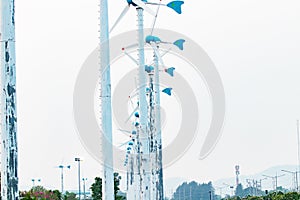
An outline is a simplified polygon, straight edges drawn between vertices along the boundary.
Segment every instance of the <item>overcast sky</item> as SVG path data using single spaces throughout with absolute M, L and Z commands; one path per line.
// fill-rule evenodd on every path
M 190 37 L 204 49 L 216 65 L 224 84 L 226 97 L 226 119 L 222 137 L 215 149 L 205 160 L 197 160 L 204 136 L 200 134 L 191 148 L 181 160 L 165 170 L 165 178 L 177 177 L 204 182 L 234 175 L 234 165 L 239 164 L 243 175 L 253 174 L 274 165 L 297 164 L 296 119 L 300 117 L 300 78 L 300 61 L 299 57 L 300 47 L 300 2 L 296 0 L 258 0 L 196 1 L 186 0 L 182 15 L 171 15 L 169 11 L 161 12 L 156 27 L 173 30 Z M 44 186 L 51 188 L 60 188 L 60 171 L 54 167 L 61 164 L 72 165 L 71 170 L 65 172 L 65 189 L 77 189 L 77 170 L 74 157 L 79 156 L 83 158 L 82 169 L 83 176 L 88 177 L 88 186 L 92 183 L 93 178 L 100 175 L 101 167 L 84 149 L 77 134 L 73 118 L 73 110 L 72 103 L 74 84 L 81 65 L 98 44 L 98 1 L 68 0 L 29 0 L 25 1 L 16 1 L 17 79 L 18 103 L 18 124 L 20 188 L 27 189 L 32 186 L 31 178 L 41 178 Z M 132 9 L 116 29 L 113 35 L 135 29 L 135 13 Z M 126 4 L 125 0 L 109 1 L 109 15 L 111 23 L 116 19 Z

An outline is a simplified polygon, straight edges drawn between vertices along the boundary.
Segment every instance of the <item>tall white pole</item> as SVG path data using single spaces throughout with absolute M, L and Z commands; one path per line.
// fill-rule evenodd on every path
M 1 184 L 1 190 L 2 200 L 6 200 L 19 199 L 18 178 L 18 157 L 17 134 L 17 121 L 16 98 L 16 86 L 15 43 L 15 11 L 14 0 L 0 0 L 0 5 L 1 11 L 0 10 L 1 19 L 0 21 L 1 25 L 0 32 L 1 50 L 0 54 L 1 58 L 1 112 L 1 153 L 2 157 Z
M 164 199 L 163 182 L 163 174 L 162 155 L 162 145 L 161 126 L 161 119 L 160 100 L 160 95 L 159 76 L 159 65 L 157 56 L 154 52 L 154 60 L 155 84 L 155 109 L 156 107 L 155 116 L 155 125 L 156 131 L 157 149 L 158 153 L 157 160 L 158 179 L 157 187 L 158 191 L 158 198 L 159 200 L 163 200 Z
M 146 95 L 146 82 L 145 63 L 144 46 L 145 42 L 144 33 L 144 28 L 143 21 L 144 23 L 143 14 L 143 9 L 137 6 L 138 26 L 138 47 L 139 69 L 139 105 L 140 131 L 141 153 L 141 169 L 143 174 L 142 187 L 142 200 L 146 200 L 150 199 L 150 158 L 149 139 L 147 130 L 148 114 Z
M 81 162 L 80 158 L 75 158 L 75 161 L 78 162 L 78 199 L 80 200 L 81 198 L 81 186 L 80 181 L 81 183 L 80 172 L 80 160 Z
M 108 4 L 107 0 L 100 0 L 100 73 L 101 97 L 100 95 L 101 103 L 101 116 L 102 138 L 103 172 L 103 176 L 102 174 L 103 182 L 102 186 L 103 198 L 105 200 L 114 200 L 114 187 L 113 164 L 113 159 L 112 136 L 112 119 L 111 96 L 111 89 L 110 66 L 109 29 L 108 20 Z

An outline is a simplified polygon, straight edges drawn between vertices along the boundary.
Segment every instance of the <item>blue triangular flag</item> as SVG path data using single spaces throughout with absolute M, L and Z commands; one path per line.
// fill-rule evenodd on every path
M 184 2 L 182 1 L 173 1 L 167 4 L 167 6 L 171 8 L 179 14 L 181 14 L 182 13 L 181 8 L 182 4 L 184 4 Z
M 169 74 L 169 75 L 173 77 L 174 76 L 174 72 L 175 68 L 173 67 L 171 67 L 165 70 L 165 72 Z
M 164 88 L 166 89 L 162 90 L 162 92 L 170 96 L 171 96 L 171 94 L 172 88 Z
M 181 50 L 183 50 L 183 43 L 186 41 L 183 39 L 178 39 L 180 40 L 176 40 L 173 44 L 179 48 Z

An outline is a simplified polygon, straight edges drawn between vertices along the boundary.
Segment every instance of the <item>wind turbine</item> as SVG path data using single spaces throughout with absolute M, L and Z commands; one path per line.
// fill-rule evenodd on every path
M 184 3 L 183 1 L 174 1 L 170 2 L 167 4 L 157 3 L 149 2 L 146 0 L 126 0 L 128 5 L 126 6 L 125 7 L 113 25 L 110 30 L 111 33 L 114 29 L 128 12 L 130 7 L 132 6 L 134 7 L 143 9 L 151 15 L 155 17 L 152 27 L 154 27 L 160 6 L 165 6 L 170 8 L 179 14 L 183 13 L 182 12 L 181 7 Z M 153 5 L 158 6 L 158 8 L 156 12 L 155 12 L 150 8 L 146 5 Z
M 1 20 L 0 35 L 1 49 L 0 53 L 1 59 L 1 72 L 0 70 L 1 78 L 1 124 L 1 166 L 1 195 L 3 200 L 19 199 L 18 176 L 18 156 L 17 133 L 17 121 L 16 98 L 16 69 L 15 46 L 15 9 L 14 0 L 0 0 L 0 4 L 1 12 L 0 10 Z
M 149 44 L 152 48 L 154 52 L 154 65 L 153 69 L 154 73 L 152 75 L 150 70 L 148 71 L 149 75 L 150 83 L 150 87 L 153 95 L 149 95 L 150 97 L 150 118 L 153 118 L 153 120 L 150 119 L 150 131 L 151 130 L 154 130 L 153 136 L 154 140 L 151 144 L 155 144 L 156 146 L 154 151 L 156 159 L 153 166 L 154 175 L 152 183 L 154 183 L 153 188 L 156 188 L 156 194 L 152 195 L 152 199 L 164 199 L 163 182 L 163 176 L 162 153 L 162 146 L 161 125 L 161 121 L 160 98 L 160 91 L 159 68 L 161 65 L 164 69 L 164 71 L 172 77 L 174 76 L 174 72 L 175 68 L 173 67 L 166 68 L 161 55 L 158 49 L 160 44 L 172 44 L 182 50 L 183 50 L 183 43 L 186 41 L 182 39 L 176 41 L 172 43 L 168 42 L 164 42 L 157 37 L 151 35 L 146 37 L 146 44 Z M 171 96 L 172 88 L 166 88 L 161 91 Z M 153 129 L 151 127 L 153 125 Z
M 172 88 L 166 88 L 160 91 L 159 80 L 159 74 L 161 65 L 164 69 L 164 72 L 168 73 L 173 78 L 175 68 L 173 67 L 166 68 L 165 64 L 163 63 L 162 58 L 166 53 L 162 54 L 158 51 L 159 45 L 164 44 L 173 45 L 179 49 L 183 50 L 183 46 L 184 40 L 177 40 L 178 42 L 165 42 L 161 40 L 154 36 L 149 37 L 148 35 L 145 40 L 144 45 L 152 45 L 156 48 L 153 49 L 154 53 L 154 59 L 153 63 L 149 65 L 145 65 L 144 70 L 148 76 L 147 75 L 148 80 L 146 89 L 146 93 L 148 100 L 148 113 L 149 118 L 147 120 L 148 125 L 147 130 L 151 130 L 148 134 L 148 138 L 150 142 L 150 152 L 151 156 L 149 161 L 151 174 L 150 177 L 151 182 L 150 187 L 151 190 L 150 195 L 150 199 L 163 199 L 163 181 L 162 158 L 161 126 L 160 109 L 160 92 L 167 93 L 165 94 L 171 95 Z M 128 178 L 130 179 L 127 184 L 131 182 L 131 175 L 133 171 L 132 164 L 132 159 L 135 152 L 139 155 L 139 151 L 134 151 L 132 147 L 128 142 L 126 157 L 124 164 L 127 168 L 128 172 Z M 136 192 L 132 192 L 132 188 L 137 187 L 136 185 L 131 186 L 129 185 L 128 195 L 128 199 L 138 199 L 134 196 Z M 138 65 L 138 61 L 134 59 L 131 55 L 126 52 L 126 50 L 136 46 L 130 46 L 130 48 L 127 47 L 122 49 L 125 54 L 132 60 L 134 64 Z M 133 116 L 135 121 L 139 117 L 139 113 L 137 113 L 137 106 L 130 115 L 126 122 L 128 122 Z M 133 142 L 136 147 L 139 143 L 139 138 Z M 125 144 L 123 145 L 127 144 L 128 140 Z
M 166 6 L 172 9 L 177 13 L 181 14 L 181 6 L 183 3 L 183 1 L 174 1 L 167 4 L 155 3 L 149 2 L 146 0 L 127 0 L 127 5 L 121 13 L 112 27 L 110 31 L 111 32 L 127 13 L 130 7 L 135 7 L 137 12 L 138 42 L 137 46 L 138 56 L 138 61 L 134 62 L 138 65 L 138 75 L 139 79 L 138 94 L 139 101 L 138 106 L 139 111 L 138 114 L 139 122 L 135 122 L 135 129 L 137 133 L 137 142 L 138 140 L 137 148 L 138 158 L 137 156 L 138 166 L 138 173 L 140 177 L 134 180 L 139 180 L 137 184 L 132 186 L 133 190 L 127 192 L 128 199 L 143 199 L 147 200 L 153 199 L 150 189 L 151 187 L 151 164 L 153 163 L 150 156 L 150 149 L 149 132 L 148 125 L 149 127 L 148 114 L 149 114 L 146 90 L 147 81 L 145 66 L 145 55 L 144 48 L 145 44 L 144 29 L 144 19 L 143 12 L 144 10 L 150 14 L 155 17 L 154 20 L 151 33 L 153 31 L 160 6 Z M 160 193 L 157 197 L 159 199 L 163 199 L 162 173 L 160 175 L 160 179 L 158 182 Z M 151 10 L 147 5 L 157 5 L 158 7 L 156 13 Z M 126 150 L 128 153 L 126 157 L 125 164 L 129 163 L 128 162 L 128 155 L 131 151 L 132 147 L 128 146 Z M 175 68 L 166 69 L 166 72 L 173 76 L 173 72 Z M 173 44 L 180 46 L 182 42 L 178 41 Z M 160 54 L 156 59 L 161 59 Z M 162 172 L 162 165 L 158 168 L 160 168 Z M 128 56 L 133 60 L 133 57 Z

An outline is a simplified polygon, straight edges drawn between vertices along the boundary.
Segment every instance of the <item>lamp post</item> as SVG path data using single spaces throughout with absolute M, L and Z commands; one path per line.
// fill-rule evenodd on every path
M 292 174 L 292 179 L 293 179 L 292 183 L 293 181 L 294 190 L 297 191 L 298 191 L 299 188 L 298 183 L 298 171 L 293 171 L 285 170 L 281 170 L 281 171 Z
M 78 188 L 79 200 L 81 199 L 81 188 L 80 184 L 81 180 L 80 175 L 80 160 L 81 162 L 80 158 L 75 158 L 75 161 L 78 162 Z
M 31 179 L 33 186 L 34 188 L 35 186 L 35 181 L 38 181 L 40 184 L 41 180 L 40 178 L 38 179 L 33 179 L 35 178 Z
M 85 187 L 87 178 L 82 178 L 83 184 L 83 190 L 84 196 L 84 200 L 86 200 L 86 194 Z
M 61 169 L 61 193 L 63 196 L 64 190 L 64 182 L 63 169 L 66 168 L 70 169 L 70 165 L 66 166 L 61 165 L 57 167 Z
M 271 178 L 273 183 L 273 187 L 274 191 L 278 192 L 277 191 L 278 185 L 278 178 L 283 176 L 286 174 L 279 175 L 278 176 L 276 172 L 276 176 L 275 176 L 261 175 L 268 178 Z
M 231 190 L 231 194 L 233 198 L 234 195 L 234 186 L 232 185 L 226 184 L 228 183 L 223 183 L 223 185 L 228 186 Z

